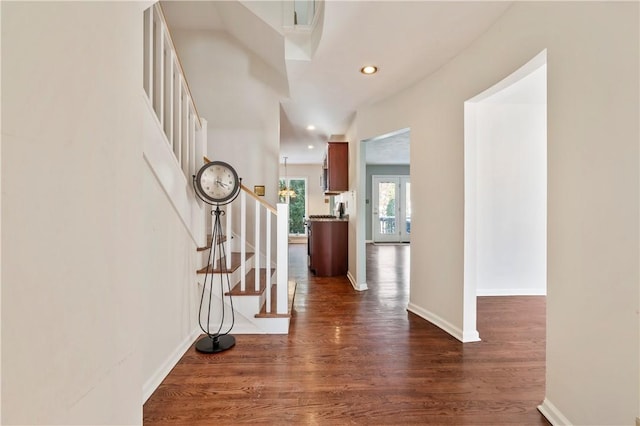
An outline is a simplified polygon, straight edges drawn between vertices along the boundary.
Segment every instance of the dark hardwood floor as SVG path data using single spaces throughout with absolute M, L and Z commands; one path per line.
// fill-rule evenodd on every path
M 549 425 L 536 408 L 544 396 L 545 358 L 545 297 L 478 297 L 478 325 L 482 342 L 462 344 L 435 326 L 408 312 L 409 246 L 367 246 L 368 264 L 367 275 L 368 291 L 356 292 L 345 277 L 317 278 L 309 275 L 306 266 L 306 245 L 296 244 L 290 247 L 291 275 L 298 283 L 290 335 L 236 335 L 237 345 L 230 350 L 216 355 L 202 355 L 191 348 L 144 406 L 144 425 L 215 425 L 245 423 L 262 424 L 331 425 L 354 424 L 381 425 L 407 424 L 472 425 Z

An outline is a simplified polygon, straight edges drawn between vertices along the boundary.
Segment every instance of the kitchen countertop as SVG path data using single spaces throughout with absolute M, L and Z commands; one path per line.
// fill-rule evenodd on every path
M 309 221 L 334 221 L 339 222 L 344 221 L 348 221 L 348 216 L 344 216 L 343 218 L 333 217 L 310 217 L 305 220 Z

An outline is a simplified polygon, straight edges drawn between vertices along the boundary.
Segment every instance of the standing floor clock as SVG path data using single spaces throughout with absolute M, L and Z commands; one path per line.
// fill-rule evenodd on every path
M 196 350 L 203 353 L 218 353 L 232 348 L 235 344 L 235 338 L 229 333 L 233 327 L 235 318 L 229 275 L 229 271 L 226 265 L 226 255 L 223 240 L 223 233 L 220 217 L 226 213 L 219 207 L 231 203 L 239 194 L 241 187 L 241 180 L 233 167 L 223 161 L 211 161 L 202 166 L 193 179 L 193 184 L 196 195 L 203 201 L 215 207 L 211 214 L 215 216 L 212 229 L 208 259 L 200 302 L 199 313 L 199 326 L 206 335 L 196 342 Z M 221 317 L 219 327 L 211 327 L 211 322 L 214 280 L 214 272 L 218 272 L 219 277 Z M 226 309 L 225 300 L 225 284 L 229 299 L 231 323 L 224 331 Z M 206 321 L 203 325 L 203 308 L 207 305 L 206 314 Z M 214 266 L 218 259 L 219 270 L 214 271 Z

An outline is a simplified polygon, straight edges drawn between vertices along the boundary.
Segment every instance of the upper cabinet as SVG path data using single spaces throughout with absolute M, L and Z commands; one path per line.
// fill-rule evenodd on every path
M 327 154 L 325 159 L 323 172 L 325 195 L 337 194 L 348 191 L 348 161 L 348 142 L 328 142 Z

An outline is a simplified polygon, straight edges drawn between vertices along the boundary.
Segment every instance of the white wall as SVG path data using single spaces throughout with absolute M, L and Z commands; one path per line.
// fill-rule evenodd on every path
M 393 97 L 357 111 L 357 141 L 402 128 L 412 128 L 411 165 L 413 210 L 410 308 L 463 339 L 464 222 L 464 101 L 504 78 L 542 50 L 548 48 L 548 250 L 547 347 L 546 413 L 557 423 L 567 420 L 574 424 L 632 424 L 639 411 L 639 340 L 637 313 L 639 306 L 639 165 L 638 92 L 639 58 L 638 3 L 587 2 L 515 3 L 483 36 L 434 74 Z
M 366 279 L 366 252 L 364 243 L 366 232 L 366 221 L 362 218 L 366 211 L 365 204 L 366 195 L 364 190 L 366 179 L 366 167 L 363 143 L 358 135 L 358 120 L 356 119 L 351 124 L 346 134 L 345 140 L 349 142 L 349 180 L 350 198 L 355 201 L 349 208 L 349 231 L 348 240 L 349 248 L 348 271 L 347 275 L 353 287 L 358 291 L 368 290 Z
M 143 112 L 142 83 L 142 3 L 75 2 L 59 3 L 2 2 L 2 340 L 2 424 L 140 424 L 142 420 L 140 349 L 144 273 L 140 263 L 142 214 L 141 205 L 143 168 L 140 120 Z
M 203 31 L 173 30 L 172 36 L 200 115 L 208 120 L 208 150 L 210 159 L 226 161 L 235 167 L 244 184 L 250 188 L 256 185 L 266 185 L 265 200 L 274 205 L 277 201 L 278 184 L 280 94 L 260 79 L 260 72 L 270 67 L 226 33 L 217 31 Z
M 474 110 L 475 173 L 465 169 L 465 185 L 475 185 L 475 198 L 465 200 L 465 204 L 475 203 L 475 229 L 465 229 L 465 239 L 470 233 L 475 232 L 476 284 L 477 295 L 546 295 L 546 192 L 547 182 L 546 153 L 546 66 L 542 66 L 512 85 L 485 99 L 472 103 Z M 465 149 L 465 156 L 471 154 Z
M 142 11 L 149 2 L 105 3 L 81 2 L 58 3 L 2 3 L 2 120 L 3 160 L 2 169 L 2 285 L 2 357 L 4 369 L 2 388 L 2 424 L 141 424 L 143 398 L 149 395 L 194 338 L 196 301 L 196 245 L 142 155 L 147 142 L 158 142 L 157 129 L 142 88 Z M 174 160 L 166 166 L 179 167 Z
M 211 31 L 173 30 L 172 36 L 180 59 L 183 65 L 199 114 L 207 119 L 208 159 L 227 161 L 235 168 L 244 185 L 252 189 L 254 185 L 265 185 L 264 200 L 274 206 L 278 203 L 279 151 L 280 93 L 266 82 L 262 77 L 277 72 L 225 32 Z M 247 233 L 248 245 L 254 241 L 254 206 L 254 202 L 247 202 Z M 233 232 L 240 234 L 240 204 L 235 202 Z M 277 241 L 273 237 L 272 251 Z
M 144 237 L 142 246 L 144 255 L 140 260 L 146 275 L 139 284 L 144 296 L 142 311 L 143 315 L 141 344 L 140 348 L 143 361 L 141 367 L 143 381 L 142 388 L 143 398 L 148 398 L 199 334 L 198 319 L 199 296 L 201 289 L 198 285 L 198 280 L 202 281 L 202 276 L 198 277 L 195 272 L 204 265 L 203 256 L 196 256 L 196 246 L 151 170 L 147 169 L 144 174 L 142 184 L 144 194 L 142 207 L 144 216 L 142 229 Z

